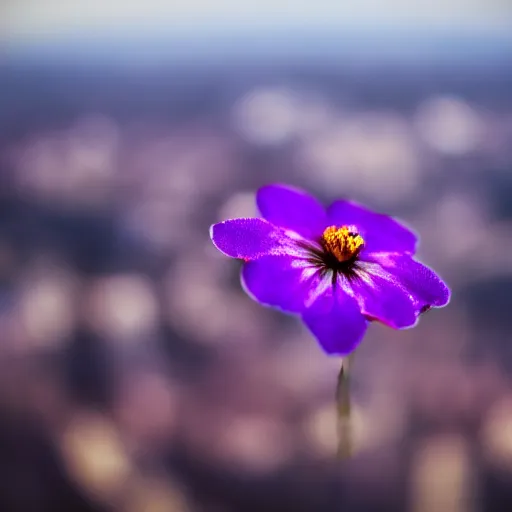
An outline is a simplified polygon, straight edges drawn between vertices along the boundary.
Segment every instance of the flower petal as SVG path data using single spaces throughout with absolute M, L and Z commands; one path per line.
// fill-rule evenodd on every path
M 414 305 L 417 310 L 422 311 L 429 309 L 431 307 L 441 307 L 447 305 L 450 299 L 451 292 L 447 286 L 433 270 L 407 255 L 387 254 L 374 254 L 373 259 L 381 265 L 383 269 L 389 273 L 393 278 L 397 282 L 407 290 L 414 298 Z
M 322 278 L 318 270 L 306 261 L 289 256 L 266 256 L 257 260 L 246 263 L 243 268 L 241 275 L 242 285 L 248 294 L 255 300 L 266 305 L 277 307 L 285 311 L 298 313 L 304 310 L 305 306 L 311 299 L 317 289 Z
M 367 272 L 356 279 L 351 280 L 349 286 L 351 287 L 364 315 L 381 322 L 393 328 L 399 329 L 413 326 L 417 321 L 417 316 L 413 298 L 401 285 L 389 275 L 381 270 L 377 265 L 373 266 L 367 265 Z
M 228 220 L 211 226 L 210 231 L 210 236 L 215 246 L 222 252 L 231 257 L 247 260 L 256 259 L 266 255 L 292 253 L 295 251 L 295 243 L 291 238 L 287 237 L 283 230 L 262 219 L 254 218 L 242 218 L 238 219 Z
M 354 299 L 348 295 L 340 288 L 331 285 L 306 309 L 302 316 L 304 322 L 317 339 L 322 347 L 328 354 L 345 355 L 353 351 L 362 340 L 367 326 L 367 321 L 361 313 L 358 305 Z
M 275 184 L 262 187 L 258 190 L 256 199 L 258 207 L 263 217 L 272 223 L 283 228 L 292 230 L 306 238 L 313 239 L 320 237 L 328 222 L 325 210 L 321 203 L 311 196 L 302 190 L 287 186 Z
M 404 252 L 414 254 L 416 249 L 417 237 L 412 231 L 395 220 L 391 217 L 368 210 L 361 205 L 352 202 L 339 200 L 331 204 L 327 210 L 327 214 L 331 223 L 338 226 L 345 225 L 355 225 L 365 240 L 365 249 L 363 253 L 374 252 Z

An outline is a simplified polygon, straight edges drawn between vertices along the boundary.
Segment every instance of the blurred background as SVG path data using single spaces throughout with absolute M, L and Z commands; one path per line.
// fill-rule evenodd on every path
M 357 3 L 266 0 L 245 3 L 232 0 L 199 1 L 2 0 L 0 8 L 0 508 L 1 512 L 78 511 L 162 512 L 361 511 L 468 512 L 512 510 L 512 7 L 506 0 L 361 1 Z M 416 329 L 400 332 L 372 324 L 354 362 L 352 418 L 356 453 L 351 460 L 337 461 L 334 392 L 340 360 L 327 358 L 297 319 L 259 306 L 244 294 L 239 283 L 239 263 L 221 256 L 209 241 L 208 226 L 225 218 L 256 215 L 253 192 L 262 184 L 278 181 L 306 188 L 326 202 L 345 196 L 404 220 L 421 235 L 419 257 L 441 274 L 454 290 L 450 307 L 425 314 Z

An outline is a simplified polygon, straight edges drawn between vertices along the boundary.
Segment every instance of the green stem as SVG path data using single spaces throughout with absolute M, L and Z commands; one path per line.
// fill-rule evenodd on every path
M 349 373 L 354 359 L 353 353 L 342 360 L 342 364 L 339 372 L 336 391 L 337 413 L 338 449 L 338 458 L 342 459 L 351 456 L 353 452 L 352 440 L 352 430 L 350 420 L 351 407 L 350 392 L 350 377 Z

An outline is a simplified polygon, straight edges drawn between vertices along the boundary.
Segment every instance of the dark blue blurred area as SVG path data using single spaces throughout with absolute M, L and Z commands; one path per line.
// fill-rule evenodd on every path
M 32 127 L 58 126 L 81 114 L 93 112 L 109 113 L 121 122 L 149 116 L 169 122 L 187 121 L 197 116 L 221 116 L 239 96 L 254 86 L 271 84 L 302 87 L 325 95 L 333 102 L 345 101 L 368 108 L 389 108 L 412 109 L 424 98 L 439 93 L 461 95 L 470 100 L 495 109 L 510 104 L 512 38 L 502 35 L 493 37 L 470 34 L 451 34 L 447 31 L 419 32 L 401 30 L 396 33 L 386 31 L 310 32 L 286 34 L 282 32 L 243 33 L 232 30 L 222 35 L 216 33 L 193 37 L 189 34 L 171 34 L 149 37 L 109 37 L 102 32 L 94 39 L 72 38 L 68 40 L 7 46 L 0 84 L 2 88 L 1 106 L 4 120 L 1 127 L 3 136 L 19 136 L 30 118 Z
M 511 298 L 512 260 L 512 40 L 468 36 L 308 34 L 295 40 L 276 33 L 260 39 L 231 35 L 201 42 L 181 37 L 140 41 L 101 38 L 9 48 L 0 64 L 0 378 L 0 511 L 250 511 L 512 511 L 512 339 Z M 354 423 L 359 450 L 351 461 L 336 462 L 333 396 L 339 361 L 329 360 L 296 320 L 253 304 L 240 288 L 237 263 L 223 258 L 210 246 L 208 226 L 227 217 L 256 215 L 252 193 L 267 182 L 288 182 L 309 189 L 325 201 L 346 196 L 403 219 L 421 234 L 420 258 L 438 270 L 454 290 L 450 307 L 426 314 L 416 329 L 399 333 L 374 325 L 355 360 Z

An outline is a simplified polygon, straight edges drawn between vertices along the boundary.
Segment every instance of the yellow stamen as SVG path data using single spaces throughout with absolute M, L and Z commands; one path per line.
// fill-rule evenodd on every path
M 364 245 L 364 239 L 355 230 L 345 226 L 340 227 L 330 226 L 324 230 L 321 241 L 324 250 L 336 258 L 337 261 L 342 262 L 352 259 L 360 252 Z

